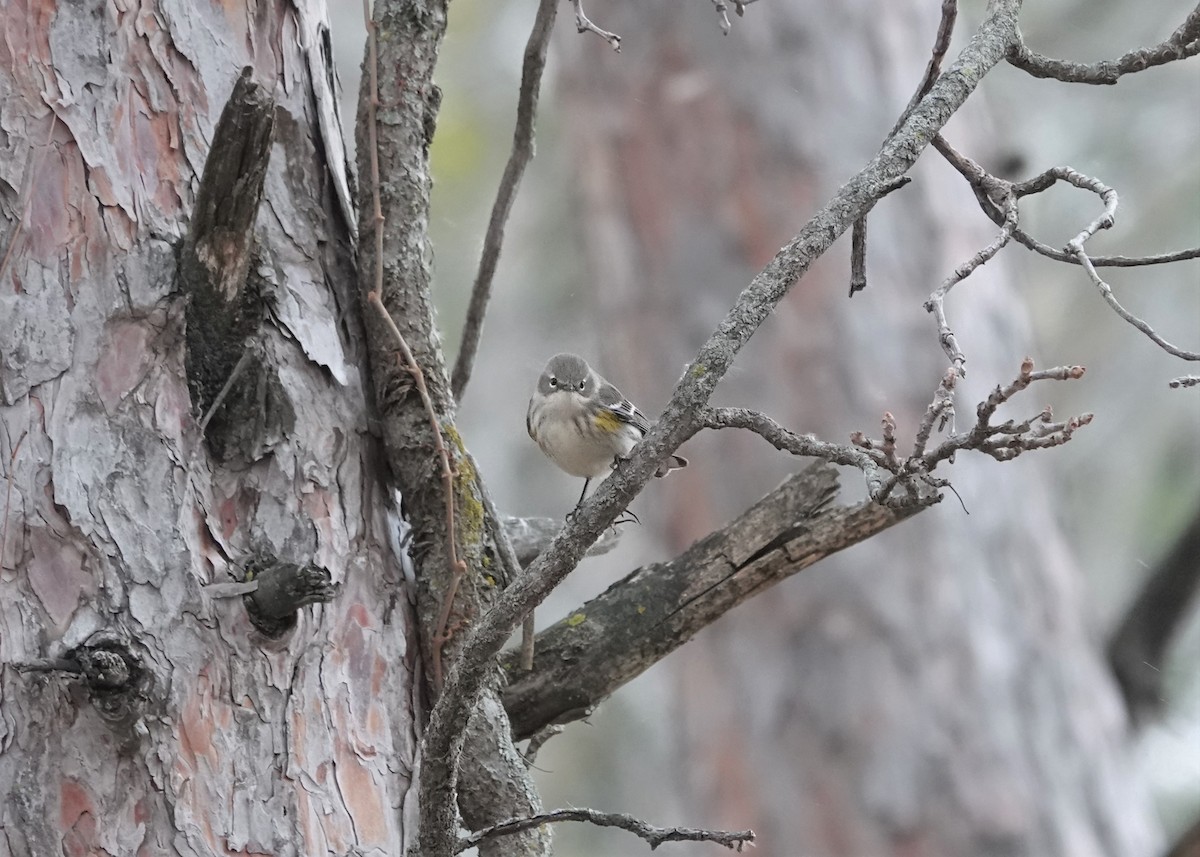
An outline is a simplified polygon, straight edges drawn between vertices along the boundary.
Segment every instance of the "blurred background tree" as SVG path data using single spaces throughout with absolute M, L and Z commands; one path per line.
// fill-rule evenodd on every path
M 1183 369 L 1110 314 L 1079 270 L 1012 248 L 956 291 L 949 308 L 969 349 L 968 402 L 1011 375 L 1026 352 L 1040 364 L 1085 363 L 1088 381 L 1039 393 L 1060 412 L 1097 411 L 1097 422 L 1063 450 L 1003 465 L 964 456 L 950 474 L 970 514 L 949 502 L 738 609 L 548 746 L 538 760 L 545 802 L 626 810 L 654 820 L 757 829 L 760 854 L 1151 854 L 1200 811 L 1200 690 L 1193 665 L 1200 650 L 1195 612 L 1164 670 L 1169 709 L 1142 734 L 1132 732 L 1102 657 L 1104 640 L 1154 563 L 1200 506 L 1200 401 L 1164 383 Z M 682 366 L 741 288 L 810 213 L 875 150 L 919 78 L 936 24 L 937 6 L 912 2 L 756 3 L 724 38 L 708 5 L 623 1 L 591 9 L 596 22 L 623 35 L 623 52 L 559 27 L 539 126 L 539 153 L 516 205 L 475 378 L 460 411 L 466 437 L 507 513 L 562 515 L 573 501 L 573 482 L 546 462 L 521 429 L 526 400 L 545 358 L 560 349 L 583 352 L 650 413 L 664 401 Z M 910 432 L 945 365 L 922 300 L 940 279 L 995 234 L 959 178 L 930 151 L 914 169 L 915 184 L 881 204 L 872 217 L 868 291 L 847 302 L 847 252 L 823 258 L 744 353 L 718 399 L 767 411 L 797 429 L 840 441 L 890 409 Z M 1096 238 L 1097 252 L 1150 253 L 1196 244 L 1200 209 L 1198 67 L 1186 62 L 1124 78 L 1117 87 L 1066 86 L 1000 68 L 947 130 L 948 139 L 996 172 L 1018 179 L 1062 163 L 1095 175 L 1123 194 L 1117 228 Z M 456 0 L 438 75 L 445 94 L 434 150 L 437 296 L 452 354 L 511 128 L 520 58 L 533 8 Z M 586 563 L 538 614 L 545 625 L 643 561 L 671 554 L 726 520 L 799 465 L 752 437 L 723 434 L 691 442 L 693 468 L 647 490 L 636 504 L 648 526 L 626 534 L 620 551 Z M 1029 43 L 1053 54 L 1087 62 L 1159 40 L 1190 8 L 1173 0 L 1148 17 L 1137 3 L 1030 6 L 1021 19 Z M 1200 326 L 1200 297 L 1193 264 L 1106 272 L 1115 288 L 1169 339 L 1193 344 Z M 1050 244 L 1061 244 L 1094 215 L 1094 197 L 1058 190 L 1023 205 L 1023 222 Z M 621 834 L 571 826 L 558 830 L 558 854 L 593 855 L 631 847 Z M 360 57 L 361 21 L 352 13 L 336 24 L 343 59 Z M 1149 783 L 1168 837 L 1161 837 L 1141 785 Z M 708 853 L 715 847 L 678 845 L 676 853 Z M 965 3 L 963 17 L 981 14 L 983 3 Z

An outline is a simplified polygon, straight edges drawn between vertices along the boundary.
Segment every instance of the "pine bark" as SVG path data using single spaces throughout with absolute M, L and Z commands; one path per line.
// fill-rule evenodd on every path
M 0 590 L 0 813 L 5 855 L 92 854 L 148 855 L 400 853 L 414 825 L 414 771 L 421 713 L 413 617 L 398 560 L 389 547 L 397 522 L 379 482 L 380 452 L 368 426 L 364 346 L 344 190 L 346 167 L 321 139 L 341 129 L 319 128 L 314 90 L 329 90 L 320 44 L 319 5 L 30 3 L 6 7 L 0 61 L 0 208 L 5 258 L 0 276 L 0 458 L 4 471 Z M 245 325 L 216 313 L 190 313 L 178 260 L 192 221 L 215 125 L 243 66 L 276 101 L 265 188 L 247 243 Z M 241 597 L 215 599 L 205 585 L 240 580 L 251 555 L 325 569 L 341 591 L 332 603 L 305 609 L 273 640 L 253 624 Z M 257 357 L 219 414 L 238 429 L 222 447 L 198 428 L 204 410 L 189 390 L 189 324 L 237 327 L 234 354 L 246 339 Z M 70 671 L 17 672 L 13 665 L 78 663 L 99 639 L 130 653 L 143 672 L 132 697 Z

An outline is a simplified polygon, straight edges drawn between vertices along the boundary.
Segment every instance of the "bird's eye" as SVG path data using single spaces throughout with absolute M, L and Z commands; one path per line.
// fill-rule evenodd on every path
M 558 385 L 558 380 L 555 376 L 551 376 L 548 381 L 549 385 L 553 388 L 556 388 Z

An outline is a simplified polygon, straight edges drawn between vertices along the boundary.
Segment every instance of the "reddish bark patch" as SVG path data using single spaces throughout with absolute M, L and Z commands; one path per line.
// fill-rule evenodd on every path
M 144 376 L 149 360 L 147 331 L 143 326 L 129 322 L 118 322 L 109 329 L 107 340 L 100 353 L 95 372 L 97 392 L 106 411 L 112 414 L 120 403 L 136 386 Z
M 83 569 L 84 555 L 74 544 L 65 541 L 51 530 L 41 527 L 30 530 L 29 540 L 33 556 L 27 566 L 27 575 L 34 593 L 58 629 L 64 628 L 77 607 L 84 590 L 92 578 Z

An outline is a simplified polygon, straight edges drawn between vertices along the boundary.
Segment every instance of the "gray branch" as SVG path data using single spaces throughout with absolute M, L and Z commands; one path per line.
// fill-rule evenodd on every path
M 658 828 L 627 814 L 608 813 L 586 808 L 561 809 L 531 817 L 512 819 L 469 835 L 458 842 L 456 853 L 480 845 L 500 836 L 504 836 L 538 827 L 544 824 L 567 821 L 584 822 L 603 827 L 615 827 L 633 833 L 647 842 L 652 850 L 667 842 L 712 842 L 741 852 L 745 844 L 754 843 L 755 835 L 751 830 L 737 832 L 708 830 L 693 828 Z
M 836 468 L 820 461 L 795 474 L 729 524 L 707 536 L 670 561 L 641 567 L 538 635 L 533 671 L 523 675 L 518 668 L 518 652 L 511 650 L 502 655 L 502 665 L 511 680 L 502 696 L 517 738 L 531 737 L 547 726 L 585 718 L 603 699 L 692 638 L 696 633 L 739 604 L 847 546 L 858 543 L 916 513 L 920 509 L 892 510 L 871 502 L 853 507 L 827 508 L 837 492 Z

